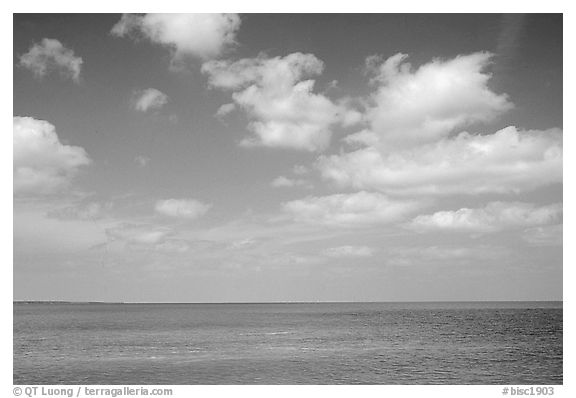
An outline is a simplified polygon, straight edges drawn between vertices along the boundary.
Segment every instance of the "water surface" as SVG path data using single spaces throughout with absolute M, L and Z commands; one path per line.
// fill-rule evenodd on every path
M 14 384 L 562 384 L 562 302 L 477 302 L 472 303 L 341 303 L 299 304 L 128 304 L 14 303 Z

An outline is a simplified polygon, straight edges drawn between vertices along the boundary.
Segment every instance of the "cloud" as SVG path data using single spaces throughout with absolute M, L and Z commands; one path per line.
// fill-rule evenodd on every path
M 26 255 L 37 256 L 43 260 L 45 260 L 54 255 L 60 255 L 66 258 L 85 252 L 95 245 L 101 245 L 106 241 L 106 237 L 101 227 L 97 223 L 78 217 L 74 214 L 63 214 L 59 217 L 46 211 L 46 202 L 36 201 L 14 201 L 13 242 L 14 252 Z
M 454 231 L 487 232 L 492 232 L 505 229 L 536 226 L 556 223 L 562 218 L 562 207 L 561 203 L 538 207 L 534 204 L 521 202 L 490 202 L 483 208 L 463 208 L 456 211 L 441 211 L 428 215 L 421 215 L 413 219 L 409 227 L 419 231 L 435 231 L 439 230 Z
M 235 250 L 251 248 L 258 244 L 260 242 L 259 241 L 253 238 L 244 238 L 246 239 L 241 239 L 233 241 L 230 245 L 229 248 Z
M 20 58 L 20 65 L 32 71 L 34 75 L 40 78 L 46 76 L 49 72 L 56 71 L 60 73 L 63 77 L 69 78 L 76 82 L 79 82 L 83 61 L 81 57 L 75 56 L 73 51 L 63 46 L 59 40 L 44 38 L 39 44 L 37 43 L 32 46 L 27 53 L 23 54 Z
M 168 199 L 166 200 L 161 200 L 156 203 L 155 208 L 156 212 L 167 217 L 191 219 L 197 219 L 206 213 L 212 206 L 193 199 Z
M 346 258 L 361 257 L 371 257 L 374 253 L 374 249 L 366 246 L 355 246 L 345 245 L 347 246 L 334 247 L 326 249 L 323 254 L 329 257 L 337 258 L 348 257 Z
M 82 166 L 88 165 L 91 161 L 83 148 L 75 146 L 65 145 L 60 142 L 53 125 L 48 122 L 28 117 L 13 117 L 13 142 L 14 194 L 47 194 L 65 188 L 79 171 Z
M 456 129 L 477 122 L 487 122 L 513 107 L 506 95 L 495 93 L 487 86 L 491 75 L 485 71 L 492 57 L 489 53 L 480 52 L 445 60 L 436 59 L 415 69 L 406 62 L 407 55 L 397 54 L 384 61 L 378 56 L 368 57 L 367 64 L 375 90 L 368 99 L 364 118 L 367 128 L 345 137 L 343 142 L 353 147 L 351 151 L 318 158 L 316 165 L 325 179 L 335 182 L 338 186 L 381 192 L 393 195 L 440 195 L 494 193 L 506 194 L 524 192 L 548 185 L 562 182 L 562 133 L 559 129 L 523 131 L 511 126 L 490 134 L 455 133 Z
M 162 252 L 171 253 L 185 253 L 189 251 L 191 247 L 190 243 L 184 240 L 178 239 L 167 239 L 155 245 L 155 250 Z
M 294 174 L 299 175 L 304 175 L 308 173 L 309 171 L 309 170 L 306 166 L 302 165 L 295 165 L 292 170 Z
M 514 257 L 514 253 L 507 248 L 498 246 L 487 245 L 469 246 L 427 246 L 405 247 L 398 247 L 387 249 L 385 255 L 385 264 L 390 266 L 399 267 L 407 267 L 452 266 L 456 265 L 460 267 L 467 265 L 494 264 L 501 264 L 505 261 Z
M 156 89 L 152 88 L 146 89 L 135 92 L 132 100 L 132 104 L 135 110 L 142 112 L 145 112 L 149 110 L 153 110 L 162 108 L 168 101 L 169 99 L 167 95 Z
M 171 231 L 165 228 L 158 228 L 145 225 L 127 224 L 116 227 L 106 229 L 106 235 L 113 240 L 118 240 L 128 244 L 145 245 L 155 245 L 163 242 L 171 235 Z
M 232 97 L 235 104 L 246 112 L 251 121 L 248 127 L 254 135 L 242 139 L 242 145 L 249 146 L 280 147 L 311 151 L 321 151 L 328 146 L 332 133 L 331 128 L 336 124 L 348 125 L 357 122 L 357 113 L 344 105 L 332 102 L 328 97 L 313 92 L 315 81 L 307 78 L 322 74 L 324 64 L 312 54 L 294 53 L 284 57 L 269 58 L 264 55 L 255 58 L 243 59 L 235 62 L 223 61 L 208 61 L 202 67 L 202 72 L 208 75 L 210 87 L 234 91 Z
M 278 188 L 285 188 L 301 186 L 306 186 L 308 185 L 306 181 L 301 179 L 293 179 L 282 176 L 278 176 L 280 177 L 277 177 L 272 181 L 270 185 L 273 187 Z
M 106 245 L 106 252 L 117 252 L 122 253 L 125 249 L 134 252 L 146 252 L 150 253 L 155 252 L 162 255 L 180 255 L 194 250 L 198 251 L 200 246 L 207 246 L 202 242 L 196 242 L 185 239 L 179 238 L 174 230 L 164 227 L 160 227 L 148 224 L 129 223 L 125 223 L 105 230 L 108 239 Z
M 513 107 L 505 94 L 496 94 L 487 86 L 491 75 L 485 72 L 492 56 L 489 52 L 479 52 L 468 55 L 463 55 L 447 60 L 436 59 L 414 70 L 406 60 L 408 56 L 404 54 L 396 54 L 383 62 L 379 57 L 369 57 L 367 61 L 368 68 L 373 75 L 372 82 L 377 88 L 370 98 L 370 105 L 366 115 L 371 129 L 379 138 L 385 147 L 405 147 L 436 141 L 449 135 L 456 128 L 475 122 L 487 122 Z
M 220 106 L 215 115 L 216 116 L 221 118 L 224 117 L 229 114 L 235 110 L 236 106 L 234 103 L 227 103 L 229 104 L 224 104 Z
M 356 133 L 348 135 L 341 140 L 347 144 L 354 145 L 361 145 L 370 146 L 378 144 L 379 140 L 378 136 L 374 132 L 365 129 Z
M 47 217 L 62 220 L 94 220 L 103 218 L 113 206 L 112 202 L 88 202 L 84 203 L 81 203 L 66 207 L 56 209 L 49 211 L 46 215 Z
M 563 246 L 563 224 L 558 224 L 556 225 L 549 225 L 536 227 L 527 229 L 523 232 L 522 237 L 525 241 L 532 245 L 537 246 Z
M 482 193 L 517 193 L 556 183 L 562 183 L 562 133 L 559 129 L 521 131 L 513 127 L 508 127 L 493 134 L 483 135 L 473 135 L 465 132 L 451 138 L 444 138 L 437 142 L 388 153 L 373 146 L 346 153 L 319 158 L 317 165 L 323 177 L 340 185 L 360 189 L 378 190 L 385 193 L 406 195 L 425 194 L 441 195 L 462 194 L 470 195 Z
M 310 196 L 306 198 L 287 202 L 282 205 L 284 211 L 297 221 L 308 223 L 342 226 L 358 226 L 394 222 L 421 207 L 420 203 L 408 200 L 400 201 L 393 200 L 379 193 L 361 192 L 349 194 L 337 194 L 319 197 Z
M 147 166 L 151 160 L 150 158 L 146 156 L 139 155 L 135 157 L 134 160 L 139 167 L 143 168 Z
M 169 48 L 172 53 L 172 64 L 178 64 L 190 57 L 206 60 L 217 57 L 228 48 L 236 43 L 236 34 L 241 22 L 238 14 L 203 14 L 148 14 L 144 15 L 124 14 L 121 19 L 112 29 L 111 33 L 116 36 L 123 37 L 130 36 L 143 37 L 152 42 Z

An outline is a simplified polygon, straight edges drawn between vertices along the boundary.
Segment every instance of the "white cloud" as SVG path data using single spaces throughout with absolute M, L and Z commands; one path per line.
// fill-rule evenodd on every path
M 428 215 L 421 215 L 413 219 L 408 227 L 421 231 L 434 231 L 439 230 L 481 232 L 491 232 L 509 228 L 530 227 L 556 223 L 562 218 L 562 204 L 555 204 L 538 207 L 532 203 L 514 202 L 490 202 L 483 208 L 463 208 L 456 211 L 441 211 Z
M 246 112 L 251 120 L 249 128 L 254 134 L 241 142 L 244 146 L 283 147 L 311 151 L 320 151 L 328 146 L 332 133 L 331 128 L 337 124 L 348 125 L 358 120 L 356 111 L 349 110 L 345 105 L 333 103 L 328 97 L 313 92 L 315 80 L 305 79 L 322 73 L 324 64 L 312 54 L 294 53 L 284 57 L 267 58 L 264 54 L 256 58 L 244 59 L 232 63 L 228 61 L 211 61 L 204 64 L 201 71 L 209 76 L 209 86 L 234 91 L 232 98 L 235 104 Z
M 224 117 L 229 114 L 235 110 L 236 106 L 234 103 L 227 103 L 229 104 L 224 104 L 220 106 L 215 115 L 216 116 L 221 118 Z
M 342 139 L 345 143 L 353 145 L 353 144 L 371 146 L 378 144 L 379 140 L 378 136 L 374 132 L 365 129 L 356 133 L 348 135 Z
M 138 225 L 126 224 L 120 226 L 106 229 L 106 235 L 113 240 L 118 240 L 128 244 L 145 245 L 155 245 L 163 242 L 171 235 L 171 231 L 165 228 L 160 228 L 143 225 Z
M 270 185 L 273 187 L 277 188 L 281 188 L 285 187 L 286 188 L 300 186 L 306 186 L 307 184 L 305 180 L 299 179 L 293 179 L 282 176 L 278 176 L 280 177 L 277 177 L 272 181 Z
M 491 75 L 485 72 L 492 56 L 490 53 L 479 52 L 474 54 L 459 56 L 449 60 L 436 59 L 413 70 L 410 64 L 406 62 L 407 54 L 396 54 L 383 62 L 377 57 L 370 57 L 367 62 L 369 68 L 374 74 L 372 81 L 376 86 L 376 92 L 370 97 L 371 103 L 366 116 L 372 130 L 386 147 L 405 147 L 434 141 L 446 137 L 456 128 L 474 122 L 487 122 L 513 107 L 506 95 L 493 93 L 487 85 Z
M 343 138 L 346 144 L 361 146 L 353 151 L 319 157 L 316 165 L 323 177 L 336 183 L 340 186 L 399 195 L 440 195 L 492 193 L 519 193 L 562 181 L 562 133 L 559 129 L 523 131 L 511 126 L 491 134 L 472 134 L 465 132 L 454 134 L 455 130 L 473 122 L 487 122 L 513 107 L 506 95 L 493 93 L 488 86 L 490 75 L 484 71 L 492 58 L 490 53 L 476 53 L 447 60 L 434 60 L 413 70 L 403 54 L 397 54 L 383 62 L 377 57 L 369 57 L 367 64 L 374 76 L 371 82 L 377 87 L 369 99 L 365 119 L 369 128 Z
M 84 149 L 80 147 L 65 145 L 60 142 L 53 125 L 48 122 L 28 117 L 13 117 L 13 140 L 14 194 L 24 193 L 31 194 L 37 193 L 41 194 L 52 193 L 67 186 L 71 180 L 79 171 L 80 167 L 90 164 L 90 160 Z
M 562 183 L 562 132 L 557 129 L 542 131 L 534 130 L 520 131 L 513 127 L 508 127 L 493 134 L 485 135 L 474 135 L 462 133 L 452 138 L 445 138 L 437 142 L 388 153 L 373 146 L 342 154 L 319 158 L 317 165 L 324 178 L 334 181 L 339 185 L 403 195 L 424 194 L 444 195 L 457 194 L 502 193 L 516 193 L 555 183 Z
M 161 200 L 156 203 L 155 208 L 156 212 L 162 215 L 176 218 L 195 219 L 200 217 L 206 213 L 212 206 L 193 199 L 169 199 L 165 200 Z
M 142 36 L 154 43 L 170 48 L 172 52 L 172 61 L 176 64 L 190 57 L 200 58 L 205 60 L 217 57 L 229 47 L 236 43 L 236 33 L 240 26 L 240 17 L 236 14 L 148 14 L 144 15 L 124 14 L 121 19 L 112 29 L 111 33 L 121 37 L 133 35 Z
M 162 92 L 156 89 L 152 88 L 146 89 L 135 92 L 132 101 L 134 109 L 141 112 L 145 112 L 149 110 L 153 110 L 162 108 L 169 100 L 168 96 Z
M 66 78 L 70 78 L 76 82 L 80 80 L 80 75 L 83 62 L 82 58 L 75 55 L 73 51 L 63 46 L 59 40 L 43 38 L 41 43 L 37 43 L 32 46 L 27 53 L 23 54 L 20 58 L 20 65 L 30 70 L 38 77 L 43 77 L 52 71 L 56 71 Z
M 362 191 L 351 194 L 337 194 L 320 197 L 309 197 L 284 203 L 283 210 L 296 220 L 301 222 L 345 226 L 366 225 L 396 221 L 419 208 L 421 204 L 415 201 L 399 201 L 393 200 L 382 194 Z
M 120 252 L 127 250 L 134 252 L 146 252 L 150 253 L 155 252 L 166 255 L 179 255 L 191 251 L 194 247 L 195 242 L 179 238 L 176 232 L 168 228 L 146 224 L 128 223 L 124 223 L 105 230 L 107 238 L 106 249 L 107 252 Z
M 348 257 L 371 257 L 374 253 L 374 249 L 366 246 L 355 246 L 348 245 L 342 246 L 329 248 L 324 251 L 323 254 L 329 257 L 337 258 Z

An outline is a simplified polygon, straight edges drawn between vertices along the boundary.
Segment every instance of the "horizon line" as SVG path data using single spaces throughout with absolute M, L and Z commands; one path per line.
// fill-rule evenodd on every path
M 155 301 L 118 301 L 66 300 L 13 300 L 13 304 L 39 303 L 54 304 L 138 304 L 165 305 L 184 304 L 191 305 L 214 304 L 220 305 L 239 304 L 312 304 L 374 304 L 378 303 L 385 304 L 418 303 L 539 303 L 537 302 L 548 303 L 552 302 L 559 303 L 563 303 L 563 299 L 558 300 L 432 300 L 388 301 L 256 301 L 206 302 L 187 302 Z

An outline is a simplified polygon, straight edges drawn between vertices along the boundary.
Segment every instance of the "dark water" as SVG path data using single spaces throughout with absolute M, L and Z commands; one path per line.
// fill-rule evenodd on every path
M 563 384 L 562 360 L 562 302 L 527 302 L 523 303 L 393 303 L 272 304 L 14 304 L 14 384 L 372 384 Z

